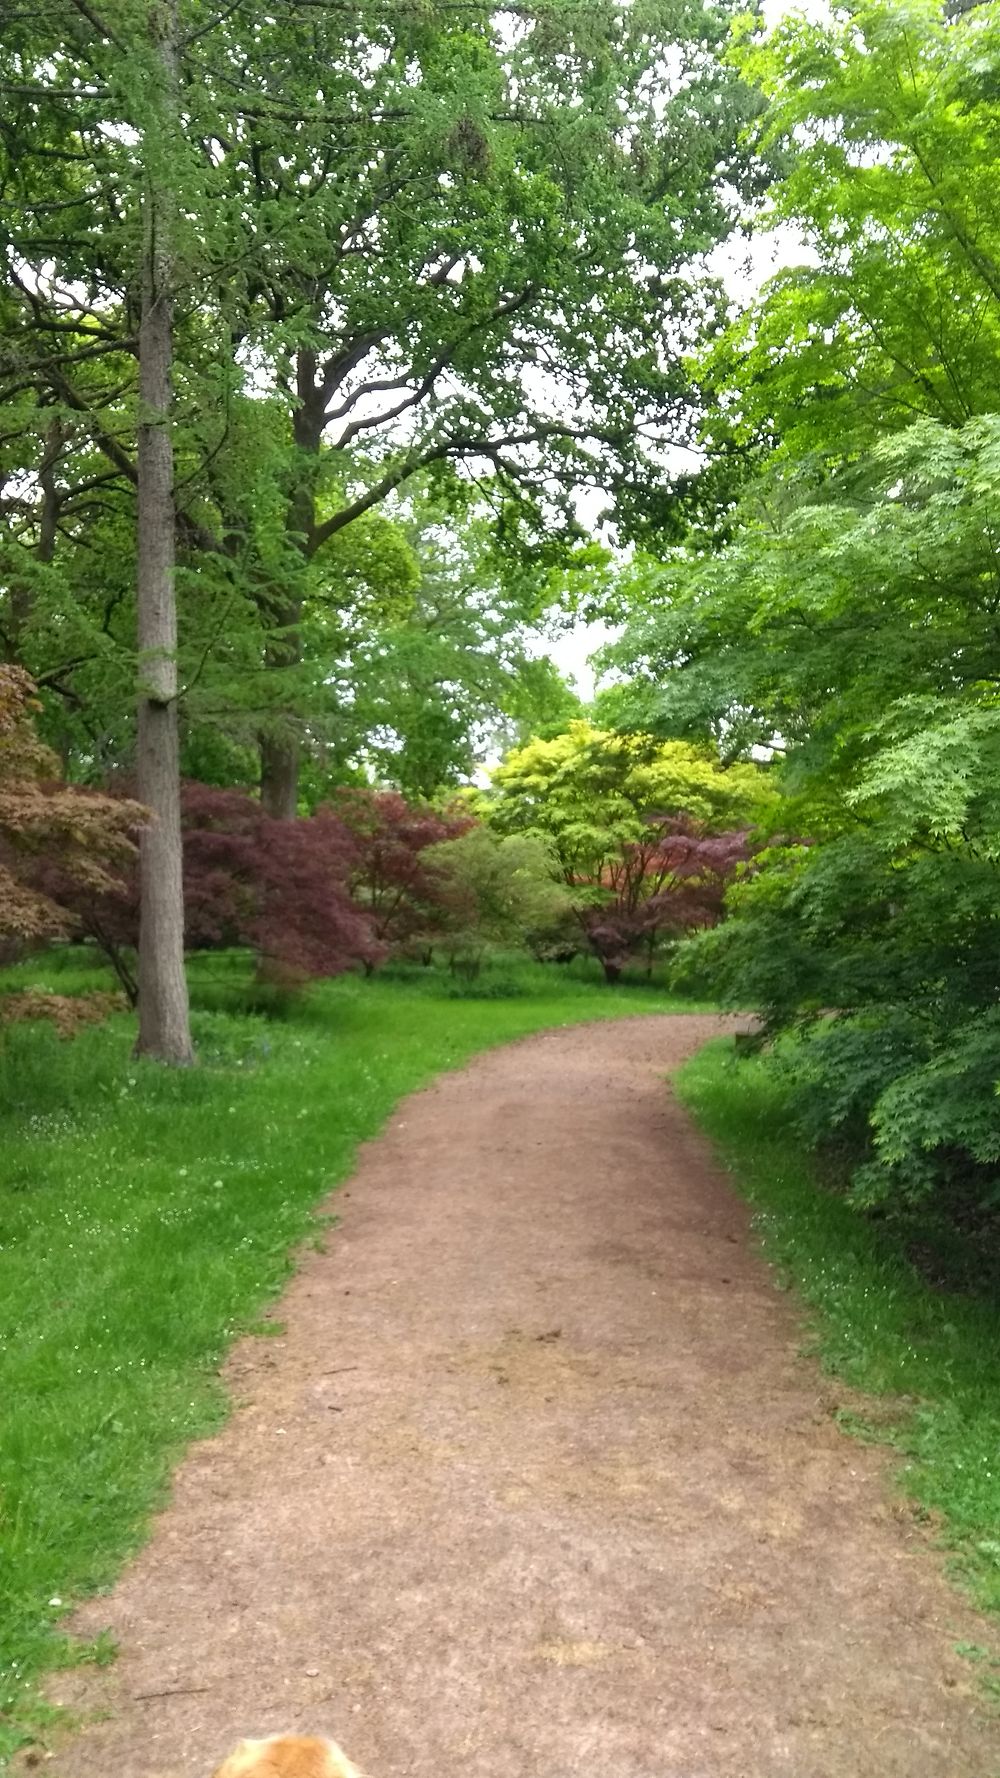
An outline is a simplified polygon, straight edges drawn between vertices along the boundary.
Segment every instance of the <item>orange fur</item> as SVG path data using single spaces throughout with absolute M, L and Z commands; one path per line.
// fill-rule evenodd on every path
M 244 1740 L 216 1771 L 212 1778 L 361 1778 L 361 1774 L 334 1743 L 324 1739 L 287 1735 L 261 1740 Z

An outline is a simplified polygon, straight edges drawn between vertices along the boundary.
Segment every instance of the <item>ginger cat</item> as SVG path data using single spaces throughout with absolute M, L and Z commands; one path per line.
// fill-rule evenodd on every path
M 361 1774 L 335 1743 L 325 1739 L 287 1735 L 260 1740 L 244 1740 L 213 1774 L 213 1778 L 361 1778 Z

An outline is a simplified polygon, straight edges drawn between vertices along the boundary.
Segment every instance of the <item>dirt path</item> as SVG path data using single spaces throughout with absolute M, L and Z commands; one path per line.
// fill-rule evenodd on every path
M 404 1104 L 336 1204 L 344 1219 L 326 1254 L 309 1256 L 284 1303 L 285 1337 L 242 1344 L 229 1370 L 239 1409 L 223 1435 L 192 1450 L 153 1541 L 114 1593 L 81 1613 L 89 1631 L 109 1624 L 123 1652 L 108 1674 L 64 1679 L 55 1690 L 110 1711 L 48 1766 L 63 1778 L 146 1778 L 147 1773 L 204 1774 L 240 1735 L 294 1729 L 333 1733 L 375 1778 L 994 1778 L 1000 1771 L 1000 1725 L 981 1716 L 956 1639 L 983 1640 L 982 1625 L 946 1586 L 937 1556 L 891 1493 L 882 1456 L 849 1442 L 831 1422 L 836 1394 L 796 1352 L 798 1320 L 747 1243 L 747 1217 L 662 1083 L 663 1073 L 721 1026 L 711 1018 L 673 1017 L 556 1031 L 488 1055 Z

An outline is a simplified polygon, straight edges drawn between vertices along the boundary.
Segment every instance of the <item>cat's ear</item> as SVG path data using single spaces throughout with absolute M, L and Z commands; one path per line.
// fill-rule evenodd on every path
M 328 1745 L 329 1764 L 327 1778 L 362 1778 L 360 1771 L 348 1758 L 337 1744 L 331 1741 Z
M 259 1755 L 261 1748 L 267 1744 L 263 1741 L 244 1739 L 213 1774 L 211 1778 L 241 1778 L 241 1774 L 245 1773 Z

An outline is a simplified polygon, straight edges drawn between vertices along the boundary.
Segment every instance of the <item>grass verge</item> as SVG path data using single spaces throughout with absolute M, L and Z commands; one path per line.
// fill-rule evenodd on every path
M 123 1014 L 66 1042 L 40 1023 L 14 1027 L 0 1041 L 0 1508 L 0 1761 L 42 1728 L 47 1716 L 38 1681 L 48 1668 L 110 1652 L 76 1645 L 60 1629 L 72 1601 L 107 1586 L 142 1539 L 177 1455 L 189 1439 L 217 1427 L 227 1411 L 217 1369 L 228 1346 L 277 1294 L 324 1193 L 349 1174 L 358 1143 L 375 1134 L 399 1098 L 478 1051 L 549 1026 L 670 1008 L 664 996 L 625 994 L 533 964 L 495 971 L 483 983 L 464 988 L 434 971 L 394 981 L 342 979 L 253 1017 L 233 1010 L 247 994 L 247 964 L 239 957 L 205 957 L 191 969 L 200 1067 L 178 1072 L 131 1060 L 132 1020 Z M 67 994 L 108 985 L 106 975 L 84 954 L 67 950 L 5 973 L 3 987 L 45 987 Z
M 900 1451 L 902 1484 L 920 1510 L 933 1518 L 950 1553 L 953 1570 L 984 1611 L 1000 1613 L 1000 1305 L 982 1298 L 938 1291 L 919 1274 L 891 1233 L 865 1218 L 819 1181 L 817 1169 L 792 1130 L 785 1093 L 763 1059 L 736 1059 L 730 1040 L 710 1044 L 681 1070 L 675 1082 L 680 1096 L 718 1148 L 753 1209 L 765 1251 L 810 1308 L 815 1350 L 828 1370 L 859 1391 L 883 1400 L 870 1416 L 845 1415 L 847 1429 L 862 1437 L 884 1439 Z M 995 1668 L 984 1676 L 991 1691 L 1000 1692 Z M 965 1648 L 970 1658 L 988 1661 L 987 1650 Z

